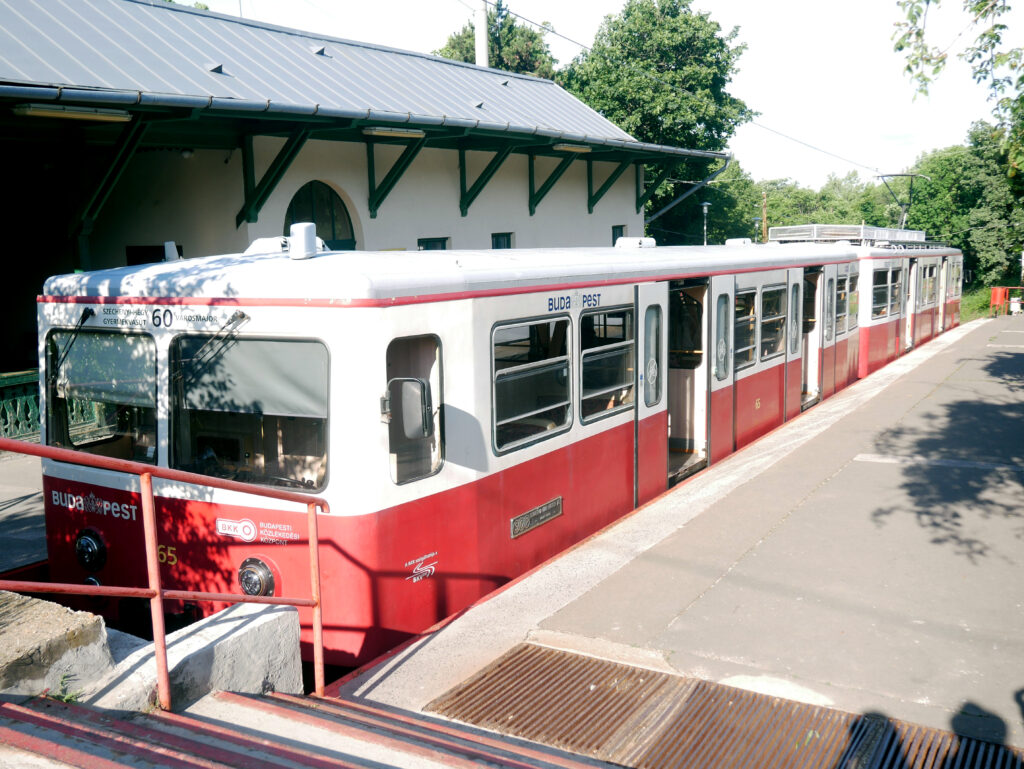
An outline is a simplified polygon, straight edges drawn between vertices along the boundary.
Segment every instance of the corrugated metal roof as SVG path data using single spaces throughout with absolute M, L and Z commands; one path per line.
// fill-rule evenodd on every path
M 5 0 L 0 5 L 0 96 L 115 106 L 164 106 L 273 115 L 312 115 L 427 126 L 434 125 L 544 136 L 662 154 L 718 156 L 639 142 L 551 81 L 454 62 L 433 56 L 318 35 L 151 0 Z

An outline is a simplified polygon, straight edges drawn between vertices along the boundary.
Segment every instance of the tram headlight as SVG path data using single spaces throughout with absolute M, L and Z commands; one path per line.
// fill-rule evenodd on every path
M 265 596 L 273 595 L 275 587 L 274 576 L 267 564 L 257 558 L 251 557 L 244 560 L 239 568 L 238 575 L 238 580 L 242 590 L 246 595 Z
M 83 569 L 93 572 L 100 570 L 106 564 L 107 554 L 107 549 L 100 534 L 92 529 L 84 529 L 77 534 L 74 547 L 76 558 Z

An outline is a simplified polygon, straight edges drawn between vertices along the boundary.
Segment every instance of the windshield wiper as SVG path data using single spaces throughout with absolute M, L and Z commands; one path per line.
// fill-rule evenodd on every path
M 68 340 L 65 344 L 59 355 L 53 370 L 50 373 L 49 382 L 55 382 L 72 346 L 76 340 L 86 321 L 95 315 L 95 311 L 91 308 L 85 308 L 79 320 L 73 329 Z
M 240 310 L 236 310 L 233 314 L 192 356 L 189 360 L 188 382 L 194 381 L 207 366 L 215 360 L 226 346 L 231 337 L 245 321 L 249 320 L 249 316 Z M 176 380 L 185 380 L 183 367 L 176 372 Z M 219 340 L 220 344 L 214 347 Z

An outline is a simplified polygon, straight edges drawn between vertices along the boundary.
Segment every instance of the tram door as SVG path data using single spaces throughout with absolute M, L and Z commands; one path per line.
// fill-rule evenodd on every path
M 709 303 L 708 294 L 709 286 L 707 278 L 673 281 L 669 288 L 668 353 L 669 477 L 672 484 L 707 465 L 709 362 L 713 356 L 708 352 L 707 343 L 710 320 L 708 316 Z
M 634 368 L 636 375 L 636 415 L 634 447 L 634 505 L 649 499 L 665 490 L 667 481 L 666 470 L 668 464 L 666 436 L 667 432 L 666 383 L 668 367 L 666 363 L 667 354 L 668 282 L 641 284 L 636 289 L 637 321 L 637 359 Z
M 822 325 L 819 321 L 821 316 L 821 292 L 822 277 L 820 268 L 804 269 L 802 292 L 802 304 L 801 409 L 810 407 L 821 398 L 821 349 Z
M 915 313 L 918 302 L 918 283 L 920 270 L 917 259 L 911 259 L 909 266 L 902 269 L 902 276 L 903 288 L 901 306 L 901 313 L 904 325 L 903 352 L 910 350 L 914 346 L 915 330 Z
M 938 312 L 937 327 L 934 332 L 936 334 L 946 330 L 949 324 L 949 319 L 947 316 L 947 300 L 946 300 L 950 274 L 950 262 L 947 257 L 943 257 L 941 263 L 938 294 L 937 295 L 937 302 Z
M 802 309 L 801 293 L 803 281 L 803 269 L 788 269 L 787 288 L 787 297 L 786 366 L 784 420 L 790 420 L 801 412 L 801 396 L 803 381 L 801 313 Z
M 734 385 L 733 353 L 734 347 L 734 310 L 735 282 L 733 276 L 713 276 L 710 281 L 707 315 L 709 319 L 709 346 L 710 354 L 709 388 L 708 451 L 709 463 L 714 463 L 726 457 L 733 451 L 735 438 Z
M 838 275 L 838 265 L 831 264 L 823 266 L 823 277 L 824 287 L 821 298 L 822 340 L 822 373 L 821 377 L 822 387 L 822 397 L 828 398 L 835 393 L 836 366 L 836 290 Z

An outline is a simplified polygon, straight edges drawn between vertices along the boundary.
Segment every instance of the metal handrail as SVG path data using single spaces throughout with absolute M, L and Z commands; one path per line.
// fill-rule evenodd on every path
M 0 450 L 135 475 L 139 477 L 142 502 L 142 513 L 149 586 L 144 588 L 0 580 L 0 590 L 23 592 L 73 594 L 96 596 L 138 597 L 149 598 L 152 618 L 159 704 L 162 710 L 171 710 L 171 701 L 163 607 L 164 599 L 269 604 L 310 607 L 313 615 L 314 683 L 316 696 L 323 696 L 325 685 L 317 512 L 329 513 L 329 505 L 324 499 L 279 489 L 274 489 L 126 460 L 116 459 L 0 437 Z M 179 482 L 251 494 L 305 505 L 307 510 L 311 592 L 311 599 L 173 590 L 164 590 L 160 582 L 154 497 L 152 487 L 152 477 Z

